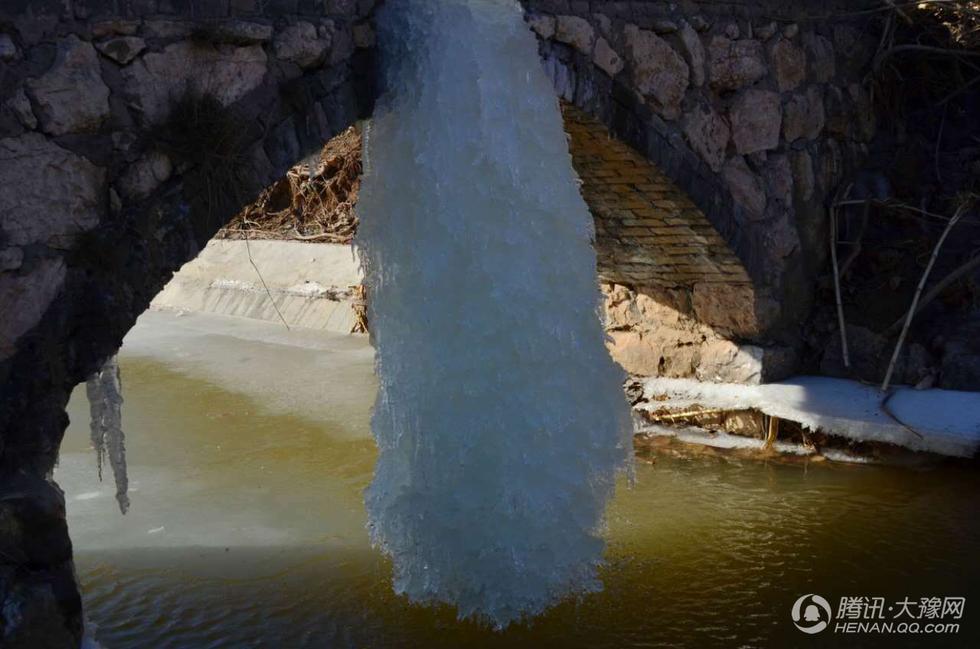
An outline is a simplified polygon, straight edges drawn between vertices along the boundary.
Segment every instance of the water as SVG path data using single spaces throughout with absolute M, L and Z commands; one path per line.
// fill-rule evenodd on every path
M 241 647 L 427 647 L 576 647 L 603 648 L 652 647 L 903 646 L 902 638 L 804 636 L 791 626 L 790 609 L 797 596 L 816 591 L 835 603 L 843 595 L 967 596 L 966 616 L 959 636 L 908 639 L 907 646 L 976 646 L 980 539 L 977 502 L 980 480 L 975 472 L 952 468 L 919 471 L 829 464 L 787 465 L 711 457 L 638 462 L 635 488 L 620 484 L 609 511 L 607 565 L 600 571 L 605 590 L 557 605 L 528 626 L 519 623 L 501 634 L 455 618 L 454 609 L 414 607 L 393 594 L 391 564 L 369 545 L 362 491 L 371 482 L 375 451 L 368 425 L 375 387 L 370 352 L 363 339 L 282 330 L 274 325 L 220 317 L 147 313 L 120 354 L 132 505 L 127 516 L 119 515 L 111 482 L 98 483 L 89 440 L 84 385 L 72 397 L 69 428 L 57 477 L 65 492 L 85 606 L 106 649 Z
M 370 326 L 378 351 L 379 394 L 372 427 L 380 450 L 373 481 L 366 497 L 372 540 L 393 559 L 396 589 L 418 602 L 445 602 L 457 607 L 460 617 L 485 618 L 501 628 L 526 615 L 536 614 L 562 598 L 600 589 L 595 570 L 602 557 L 601 518 L 614 489 L 616 472 L 630 456 L 630 415 L 622 389 L 624 374 L 609 358 L 600 321 L 592 218 L 579 191 L 555 94 L 537 55 L 537 45 L 515 0 L 397 0 L 384 4 L 377 21 L 387 91 L 379 101 L 365 140 L 365 170 L 357 206 L 360 222 L 355 242 L 364 264 Z

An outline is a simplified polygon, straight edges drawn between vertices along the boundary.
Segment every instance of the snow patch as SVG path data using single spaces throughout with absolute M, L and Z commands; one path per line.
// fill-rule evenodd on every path
M 742 385 L 698 382 L 692 379 L 649 378 L 643 381 L 643 394 L 648 401 L 635 407 L 652 412 L 664 407 L 683 408 L 698 405 L 707 408 L 736 409 L 755 409 L 769 415 L 800 423 L 803 427 L 854 440 L 890 443 L 917 451 L 926 451 L 949 456 L 972 457 L 980 448 L 980 393 L 943 390 L 918 390 L 898 387 L 886 406 L 895 418 L 890 417 L 881 406 L 882 394 L 877 388 L 845 379 L 806 376 L 764 385 Z

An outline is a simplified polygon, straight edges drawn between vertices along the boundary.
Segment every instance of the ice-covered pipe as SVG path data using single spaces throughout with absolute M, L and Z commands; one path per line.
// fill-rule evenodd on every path
M 387 0 L 377 21 L 386 88 L 367 134 L 365 172 L 358 205 L 360 224 L 356 241 L 365 274 L 380 386 L 372 426 L 380 450 L 375 477 L 365 496 L 373 542 L 393 558 L 395 590 L 418 602 L 445 602 L 456 606 L 460 616 L 484 619 L 498 628 L 538 613 L 564 597 L 598 589 L 604 507 L 613 493 L 615 473 L 629 458 L 631 423 L 622 387 L 624 375 L 607 354 L 600 318 L 592 219 L 579 191 L 555 94 L 539 62 L 535 42 L 516 3 L 509 0 Z

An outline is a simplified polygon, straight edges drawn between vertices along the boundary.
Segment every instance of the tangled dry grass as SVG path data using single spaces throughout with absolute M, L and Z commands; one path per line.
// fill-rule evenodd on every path
M 946 30 L 951 41 L 964 49 L 973 50 L 980 50 L 980 2 L 969 0 L 936 0 L 916 3 L 909 18 L 929 21 Z
M 360 185 L 362 144 L 360 132 L 353 126 L 329 141 L 313 164 L 303 162 L 292 167 L 283 178 L 263 191 L 255 202 L 247 206 L 232 218 L 217 235 L 224 238 L 280 239 L 350 244 L 357 227 L 357 218 L 354 211 Z

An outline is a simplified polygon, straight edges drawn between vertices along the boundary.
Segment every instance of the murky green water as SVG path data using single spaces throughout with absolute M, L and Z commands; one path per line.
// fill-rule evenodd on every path
M 390 592 L 390 567 L 368 544 L 360 492 L 370 482 L 374 453 L 367 426 L 373 391 L 370 351 L 362 340 L 291 334 L 227 319 L 149 315 L 129 340 L 121 358 L 133 507 L 125 517 L 117 511 L 110 482 L 98 484 L 88 438 L 84 390 L 75 393 L 70 409 L 72 419 L 57 477 L 65 490 L 87 614 L 98 625 L 97 638 L 107 649 L 237 647 L 747 647 L 978 646 L 979 615 L 980 479 L 974 471 L 949 467 L 927 471 L 824 464 L 804 466 L 713 458 L 657 460 L 638 464 L 635 488 L 621 487 L 609 515 L 609 546 L 602 593 L 562 604 L 534 622 L 498 634 L 454 619 L 452 610 L 413 607 Z M 966 597 L 966 612 L 955 635 L 804 635 L 794 628 L 789 613 L 795 599 L 806 593 L 820 593 L 836 608 L 840 596 L 884 596 L 889 602 L 934 595 Z

